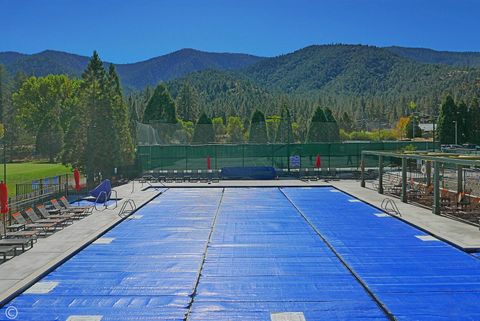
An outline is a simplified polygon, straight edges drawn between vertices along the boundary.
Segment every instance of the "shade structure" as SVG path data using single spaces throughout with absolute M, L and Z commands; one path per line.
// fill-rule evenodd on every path
M 2 182 L 0 182 L 0 204 L 1 208 L 0 211 L 3 215 L 4 214 L 8 213 L 9 210 L 8 205 L 8 191 L 6 183 Z
M 77 168 L 76 170 L 75 168 L 74 172 L 75 188 L 76 191 L 80 191 L 81 187 L 80 182 L 80 174 Z
M 316 168 L 320 168 L 321 166 L 321 158 L 319 154 L 316 155 L 316 160 L 315 164 Z
M 207 169 L 210 170 L 211 168 L 211 160 L 210 156 L 207 156 Z

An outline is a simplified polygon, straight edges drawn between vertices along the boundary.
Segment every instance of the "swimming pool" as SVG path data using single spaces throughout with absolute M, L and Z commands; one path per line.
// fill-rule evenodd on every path
M 13 306 L 18 313 L 16 320 L 48 321 L 53 320 L 197 320 L 389 320 L 480 320 L 480 310 L 477 303 L 480 298 L 480 260 L 461 251 L 336 189 L 330 187 L 290 188 L 179 188 L 169 189 L 53 271 L 36 284 L 4 306 L 0 314 L 0 320 L 7 320 L 6 309 Z

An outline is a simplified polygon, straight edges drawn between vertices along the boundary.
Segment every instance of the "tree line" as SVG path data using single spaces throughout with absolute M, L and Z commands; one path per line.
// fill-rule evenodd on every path
M 124 98 L 117 73 L 113 65 L 106 69 L 95 51 L 80 79 L 72 79 L 64 75 L 50 75 L 43 77 L 28 77 L 18 75 L 6 85 L 0 87 L 3 96 L 1 100 L 2 122 L 5 126 L 5 141 L 7 145 L 26 149 L 26 154 L 33 153 L 50 161 L 59 161 L 78 168 L 86 172 L 88 181 L 92 182 L 95 177 L 112 177 L 116 168 L 133 164 L 135 146 L 132 136 L 132 131 L 127 104 Z M 29 146 L 34 146 L 34 150 L 29 150 Z M 5 74 L 0 71 L 0 76 Z
M 198 106 L 195 90 L 187 82 L 183 85 L 175 101 L 164 83 L 160 83 L 154 90 L 151 96 L 148 100 L 141 116 L 137 112 L 136 119 L 141 119 L 142 123 L 152 125 L 157 131 L 157 137 L 161 143 L 191 143 L 195 144 L 210 143 L 239 143 L 246 142 L 250 143 L 297 142 L 327 142 L 340 140 L 339 127 L 331 109 L 318 107 L 314 111 L 308 124 L 305 137 L 300 137 L 299 125 L 293 122 L 291 113 L 285 100 L 283 103 L 280 115 L 274 115 L 266 116 L 264 111 L 259 108 L 255 108 L 250 117 L 246 119 L 236 115 L 230 115 L 212 116 Z M 150 131 L 144 132 L 137 131 L 136 135 L 150 135 Z M 148 138 L 140 140 L 148 143 Z

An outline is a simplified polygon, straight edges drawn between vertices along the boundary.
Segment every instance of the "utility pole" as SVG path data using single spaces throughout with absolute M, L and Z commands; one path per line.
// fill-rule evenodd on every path
M 453 122 L 455 125 L 455 145 L 458 145 L 458 121 L 454 120 L 456 121 L 453 121 Z

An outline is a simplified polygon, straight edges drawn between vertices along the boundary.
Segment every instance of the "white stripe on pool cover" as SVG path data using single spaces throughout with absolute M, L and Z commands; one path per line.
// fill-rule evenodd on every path
M 360 200 L 354 199 L 350 199 L 347 201 L 352 202 L 362 202 Z
M 129 216 L 129 219 L 139 219 L 143 218 L 143 215 L 137 215 L 139 214 L 135 215 Z
M 375 213 L 374 215 L 378 217 L 392 217 L 388 214 L 384 213 Z
M 102 315 L 70 315 L 66 321 L 101 321 L 103 317 Z
M 39 282 L 33 285 L 28 289 L 23 293 L 30 294 L 46 294 L 53 290 L 59 283 L 60 282 L 52 281 L 47 281 L 43 282 Z
M 428 235 L 417 235 L 414 237 L 416 237 L 421 240 L 424 241 L 438 241 L 440 240 L 432 236 Z
M 116 238 L 101 237 L 103 238 L 100 238 L 93 242 L 93 244 L 109 244 Z
M 301 312 L 283 312 L 281 313 L 271 313 L 271 321 L 306 321 L 306 320 L 303 313 Z
M 341 193 L 341 191 L 335 189 L 331 189 L 328 191 L 332 192 Z

